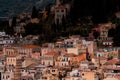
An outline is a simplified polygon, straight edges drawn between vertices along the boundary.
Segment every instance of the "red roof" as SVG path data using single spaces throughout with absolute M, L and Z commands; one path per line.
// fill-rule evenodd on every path
M 103 42 L 113 42 L 113 40 L 103 40 Z
M 97 32 L 98 28 L 92 28 L 92 30 L 96 30 Z
M 49 52 L 44 55 L 49 55 L 54 56 L 56 54 L 53 50 L 52 52 Z
M 115 64 L 119 62 L 119 60 L 110 60 L 105 63 L 106 64 Z
M 55 8 L 57 9 L 65 9 L 65 7 L 61 5 L 57 7 Z
M 71 57 L 77 57 L 77 55 L 70 53 L 68 54 L 64 55 L 66 56 Z
M 40 46 L 33 45 L 29 45 L 27 46 L 23 46 L 23 48 L 40 48 Z
M 0 55 L 3 54 L 4 54 L 3 51 L 0 51 Z
M 25 75 L 26 76 L 22 76 L 20 77 L 25 79 L 28 78 L 33 78 L 31 76 Z
M 120 61 L 118 60 L 110 60 L 107 62 L 112 63 L 116 63 Z
M 106 60 L 106 57 L 102 56 L 101 55 L 100 60 Z M 95 59 L 99 60 L 98 59 L 97 56 Z
M 116 79 L 120 80 L 120 76 L 115 76 L 115 78 L 118 78 Z

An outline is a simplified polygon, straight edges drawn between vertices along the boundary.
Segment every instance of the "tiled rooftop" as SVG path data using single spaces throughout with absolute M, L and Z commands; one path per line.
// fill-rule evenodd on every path
M 21 47 L 23 48 L 40 48 L 40 46 L 33 45 L 30 45 L 26 46 Z

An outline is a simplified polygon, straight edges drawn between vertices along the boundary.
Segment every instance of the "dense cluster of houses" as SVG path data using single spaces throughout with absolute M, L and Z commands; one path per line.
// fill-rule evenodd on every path
M 120 48 L 118 47 L 106 46 L 108 47 L 98 47 L 96 41 L 88 39 L 88 38 L 81 37 L 78 35 L 72 35 L 74 36 L 64 37 L 60 37 L 57 42 L 53 43 L 45 43 L 41 45 L 43 46 L 31 45 L 23 45 L 17 46 L 15 45 L 3 46 L 0 52 L 0 74 L 1 80 L 113 80 L 120 80 Z

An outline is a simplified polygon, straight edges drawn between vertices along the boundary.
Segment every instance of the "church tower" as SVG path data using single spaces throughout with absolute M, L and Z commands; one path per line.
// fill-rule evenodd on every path
M 56 0 L 55 15 L 55 24 L 62 24 L 62 19 L 66 17 L 66 8 L 62 5 L 61 4 L 60 0 Z

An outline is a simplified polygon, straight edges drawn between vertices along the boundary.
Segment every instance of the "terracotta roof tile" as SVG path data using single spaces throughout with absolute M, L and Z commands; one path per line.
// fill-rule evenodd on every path
M 3 51 L 0 51 L 0 54 L 4 54 Z
M 25 75 L 26 76 L 21 76 L 21 78 L 26 78 L 24 79 L 29 78 L 33 78 L 31 76 Z
M 21 47 L 23 48 L 40 48 L 40 46 L 32 45 L 28 45 L 26 46 Z
M 91 29 L 94 30 L 96 30 L 97 32 L 98 28 L 94 27 L 96 28 Z
M 116 65 L 120 65 L 120 61 L 119 60 L 116 64 Z
M 107 62 L 115 64 L 120 61 L 118 60 L 110 60 Z
M 53 51 L 51 52 L 49 52 L 44 55 L 49 55 L 53 56 L 57 53 Z
M 65 7 L 61 5 L 57 7 L 55 8 L 57 9 L 65 9 Z
M 71 54 L 67 54 L 64 56 L 73 57 L 77 57 L 77 55 L 70 53 Z
M 120 76 L 115 76 L 115 78 L 118 78 L 116 79 L 120 80 Z
M 107 58 L 103 56 L 102 57 L 101 55 L 100 60 L 106 60 Z M 96 60 L 98 60 L 98 57 L 95 57 Z

